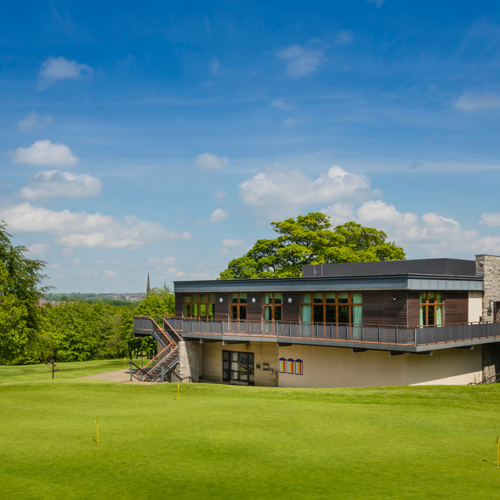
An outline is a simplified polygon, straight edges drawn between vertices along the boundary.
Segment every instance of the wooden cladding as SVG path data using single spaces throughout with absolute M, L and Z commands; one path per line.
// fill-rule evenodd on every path
M 445 295 L 445 324 L 448 325 L 468 323 L 468 291 L 454 291 L 452 292 L 448 291 Z
M 372 291 L 363 293 L 363 320 L 364 324 L 371 325 L 402 326 L 407 324 L 407 301 L 408 293 L 405 291 Z M 418 306 L 419 297 L 417 293 L 416 316 L 416 320 L 418 323 Z

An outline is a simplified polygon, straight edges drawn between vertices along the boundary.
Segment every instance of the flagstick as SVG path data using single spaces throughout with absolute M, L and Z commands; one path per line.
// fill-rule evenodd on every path
M 98 417 L 96 417 L 95 421 L 97 432 L 97 443 L 99 446 L 99 434 L 98 421 Z

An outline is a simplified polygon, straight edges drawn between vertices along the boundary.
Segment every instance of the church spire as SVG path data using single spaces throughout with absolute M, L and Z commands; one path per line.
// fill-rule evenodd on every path
M 148 272 L 147 285 L 147 289 L 146 293 L 149 294 L 150 290 L 150 281 L 149 274 Z

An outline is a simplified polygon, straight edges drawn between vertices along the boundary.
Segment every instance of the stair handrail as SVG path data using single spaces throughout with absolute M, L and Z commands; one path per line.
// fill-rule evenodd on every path
M 166 324 L 170 330 L 177 338 L 176 340 L 174 339 L 170 339 L 175 343 L 176 343 L 183 340 L 182 338 L 167 320 L 167 316 L 163 316 L 162 320 L 164 324 Z M 170 338 L 171 338 L 169 333 L 166 332 L 167 336 Z
M 145 369 L 149 367 L 149 365 L 152 365 L 166 350 L 171 349 L 173 344 L 169 344 L 168 346 L 163 349 L 153 358 L 142 368 Z
M 152 378 L 155 376 L 154 373 L 155 371 L 160 369 L 161 367 L 166 365 L 167 371 L 170 370 L 170 362 L 172 362 L 176 359 L 178 359 L 178 352 L 177 354 L 178 347 L 174 347 L 162 360 L 162 361 L 157 364 L 153 367 L 151 367 L 147 373 L 147 377 Z

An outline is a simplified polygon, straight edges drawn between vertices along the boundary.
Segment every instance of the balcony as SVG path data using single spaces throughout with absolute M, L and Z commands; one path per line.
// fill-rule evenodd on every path
M 375 325 L 338 325 L 334 324 L 320 325 L 278 322 L 270 323 L 259 321 L 203 321 L 188 319 L 163 318 L 164 320 L 186 340 L 197 339 L 204 341 L 221 341 L 225 343 L 243 343 L 253 341 L 276 342 L 279 346 L 295 344 L 358 348 L 369 350 L 381 350 L 399 352 L 428 352 L 439 349 L 459 347 L 469 347 L 487 343 L 500 342 L 500 322 L 490 323 L 474 323 L 436 327 L 418 327 Z M 137 316 L 134 320 L 134 335 L 147 335 L 152 328 L 151 318 Z

